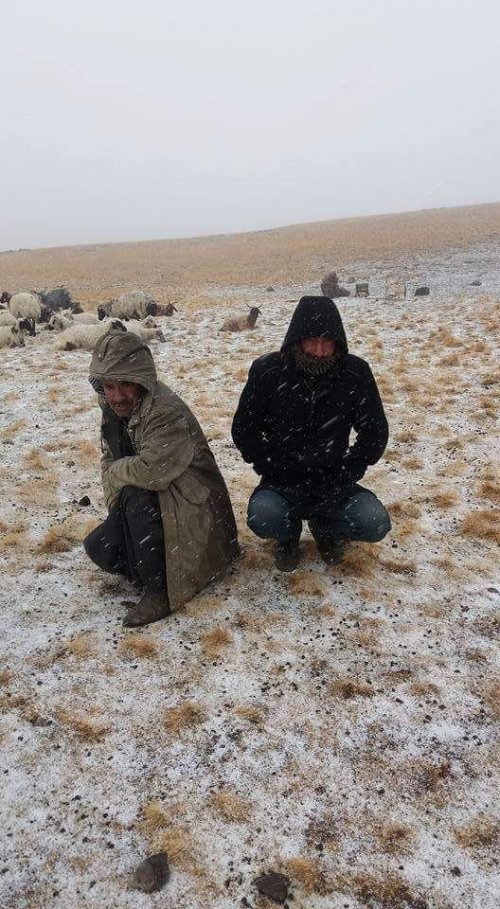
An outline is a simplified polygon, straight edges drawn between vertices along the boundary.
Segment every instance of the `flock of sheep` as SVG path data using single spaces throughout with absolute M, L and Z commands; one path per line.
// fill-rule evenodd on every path
M 165 336 L 156 321 L 156 317 L 172 316 L 177 310 L 174 303 L 158 304 L 152 296 L 141 291 L 132 291 L 98 306 L 96 313 L 83 311 L 79 304 L 74 302 L 66 288 L 57 288 L 49 292 L 22 291 L 12 295 L 4 291 L 0 298 L 0 347 L 12 347 L 25 346 L 25 335 L 35 336 L 37 323 L 42 323 L 44 328 L 58 333 L 54 349 L 67 351 L 78 349 L 92 350 L 99 339 L 110 330 L 115 329 L 134 332 L 146 342 L 154 341 L 165 342 Z M 259 307 L 253 305 L 245 316 L 229 316 L 221 327 L 220 331 L 235 331 L 254 328 L 260 311 Z

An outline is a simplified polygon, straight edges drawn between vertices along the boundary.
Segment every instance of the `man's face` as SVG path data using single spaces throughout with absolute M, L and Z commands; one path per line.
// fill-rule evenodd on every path
M 103 383 L 104 396 L 107 402 L 120 419 L 126 419 L 130 417 L 134 409 L 141 399 L 143 395 L 143 388 L 139 384 L 130 382 L 109 381 Z
M 317 337 L 319 338 L 313 338 L 303 339 L 299 342 L 303 353 L 310 356 L 317 357 L 328 357 L 334 355 L 336 348 L 336 343 L 333 339 Z

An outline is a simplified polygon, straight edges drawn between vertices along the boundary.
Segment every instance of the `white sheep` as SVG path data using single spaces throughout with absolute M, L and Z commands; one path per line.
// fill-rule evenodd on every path
M 47 330 L 56 331 L 60 332 L 69 328 L 73 323 L 72 315 L 64 312 L 54 312 L 51 316 L 46 326 Z
M 258 316 L 261 312 L 260 308 L 256 306 L 249 307 L 249 313 L 245 316 L 232 315 L 227 317 L 219 331 L 240 331 L 246 329 L 254 329 L 255 327 Z
M 60 334 L 56 340 L 54 346 L 55 350 L 72 350 L 81 349 L 92 351 L 96 344 L 102 336 L 114 329 L 126 331 L 125 326 L 119 321 L 114 319 L 99 322 L 98 324 L 83 324 L 73 323 Z
M 17 321 L 9 309 L 4 310 L 0 311 L 0 326 L 12 326 Z
M 162 331 L 159 327 L 149 327 L 136 321 L 132 321 L 127 324 L 127 329 L 142 339 L 143 341 L 148 342 L 153 340 L 157 340 L 163 344 L 166 340 L 166 339 Z
M 72 317 L 75 323 L 86 324 L 97 324 L 99 321 L 97 314 L 92 312 L 85 312 L 80 313 L 73 313 Z M 67 315 L 69 313 L 64 313 Z
M 39 300 L 35 294 L 30 292 L 18 292 L 13 295 L 9 302 L 9 307 L 10 311 L 15 318 L 29 318 L 40 322 L 42 309 Z
M 0 348 L 9 347 L 9 348 L 25 346 L 25 328 L 21 327 L 23 320 L 16 320 L 13 325 L 0 327 Z
M 132 291 L 123 294 L 117 299 L 111 300 L 106 303 L 99 306 L 97 310 L 100 319 L 110 316 L 128 320 L 133 319 L 141 320 L 150 314 L 155 314 L 156 304 L 152 296 L 147 294 L 142 291 Z

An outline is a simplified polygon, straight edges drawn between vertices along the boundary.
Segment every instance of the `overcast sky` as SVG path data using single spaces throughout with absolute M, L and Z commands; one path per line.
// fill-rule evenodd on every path
M 500 5 L 497 0 L 267 0 L 134 0 L 87 0 L 83 3 L 26 0 L 2 5 L 2 74 L 0 92 L 0 249 L 185 236 L 258 229 L 313 220 L 500 200 L 500 52 Z

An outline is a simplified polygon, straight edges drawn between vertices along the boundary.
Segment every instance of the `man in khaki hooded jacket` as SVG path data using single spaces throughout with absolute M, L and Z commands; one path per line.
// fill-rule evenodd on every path
M 143 589 L 142 597 L 126 614 L 124 624 L 130 626 L 144 625 L 161 619 L 190 599 L 207 584 L 223 573 L 239 552 L 236 525 L 226 486 L 201 428 L 193 414 L 179 396 L 158 379 L 150 349 L 133 333 L 112 330 L 98 342 L 92 357 L 90 382 L 99 395 L 102 412 L 101 437 L 102 455 L 101 466 L 104 497 L 109 510 L 108 518 L 86 537 L 84 543 L 85 551 L 94 562 L 106 571 L 124 574 L 134 585 Z

